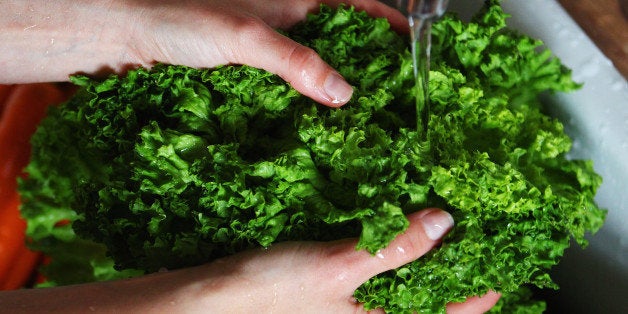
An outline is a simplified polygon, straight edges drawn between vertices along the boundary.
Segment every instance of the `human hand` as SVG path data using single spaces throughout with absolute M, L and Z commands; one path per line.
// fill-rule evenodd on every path
M 24 289 L 0 293 L 0 303 L 8 313 L 31 313 L 44 310 L 54 312 L 149 312 L 172 313 L 181 312 L 252 313 L 365 313 L 363 307 L 353 299 L 353 292 L 364 282 L 376 274 L 399 267 L 420 257 L 440 242 L 439 238 L 450 229 L 453 223 L 449 215 L 438 209 L 427 209 L 408 216 L 410 227 L 375 257 L 364 251 L 355 251 L 356 239 L 348 239 L 329 242 L 291 242 L 279 243 L 267 249 L 250 250 L 200 266 L 171 271 L 161 272 L 137 278 L 54 288 Z M 447 305 L 448 313 L 482 313 L 491 308 L 499 298 L 498 294 L 491 292 L 482 297 L 471 297 L 466 302 Z M 376 309 L 370 313 L 380 313 L 383 309 Z
M 52 2 L 44 0 L 11 1 L 0 12 L 0 25 L 4 31 L 0 35 L 0 62 L 5 70 L 0 75 L 0 83 L 16 83 L 67 80 L 70 75 L 80 73 L 91 75 L 121 73 L 130 67 L 141 65 L 149 67 L 157 62 L 209 68 L 225 64 L 245 64 L 264 69 L 279 75 L 300 92 L 325 105 L 339 106 L 347 102 L 352 94 L 352 87 L 313 51 L 278 33 L 275 29 L 287 29 L 305 18 L 307 14 L 317 11 L 321 2 L 335 7 L 342 3 L 353 5 L 375 17 L 387 17 L 395 30 L 407 29 L 407 21 L 399 12 L 375 0 L 277 0 L 269 1 L 247 0 L 192 0 L 178 1 L 156 0 L 111 0 L 89 1 L 60 0 Z
M 299 44 L 275 31 L 275 29 L 287 29 L 305 18 L 307 13 L 312 13 L 318 10 L 321 1 L 316 0 L 234 1 L 215 0 L 211 1 L 197 1 L 193 0 L 171 4 L 153 5 L 145 8 L 142 21 L 149 21 L 138 26 L 139 32 L 144 40 L 139 42 L 140 58 L 144 64 L 156 61 L 174 64 L 183 64 L 195 67 L 211 67 L 222 64 L 245 64 L 264 69 L 279 75 L 300 92 L 323 104 L 330 106 L 339 106 L 347 102 L 351 97 L 352 89 L 337 72 L 322 60 L 315 51 Z M 352 1 L 328 0 L 323 2 L 331 6 L 347 3 L 355 5 L 358 10 L 364 10 L 372 16 L 389 18 L 398 30 L 408 23 L 399 12 L 377 1 L 371 0 Z
M 438 209 L 429 209 L 409 215 L 410 225 L 404 234 L 400 235 L 389 245 L 375 256 L 363 251 L 355 251 L 357 239 L 348 239 L 330 242 L 291 242 L 277 244 L 266 250 L 253 250 L 232 256 L 201 267 L 200 273 L 209 274 L 206 280 L 207 285 L 198 285 L 194 292 L 185 292 L 186 297 L 197 300 L 204 300 L 205 306 L 220 312 L 230 312 L 245 313 L 257 311 L 264 313 L 361 313 L 365 312 L 361 304 L 355 302 L 352 295 L 358 287 L 370 278 L 378 274 L 401 266 L 419 258 L 439 243 L 439 239 L 454 225 L 450 215 Z M 448 306 L 448 313 L 482 313 L 490 309 L 499 299 L 499 294 L 491 292 L 482 297 L 473 297 L 464 303 L 452 304 Z M 381 308 L 370 313 L 384 312 Z M 208 290 L 216 292 L 207 294 Z

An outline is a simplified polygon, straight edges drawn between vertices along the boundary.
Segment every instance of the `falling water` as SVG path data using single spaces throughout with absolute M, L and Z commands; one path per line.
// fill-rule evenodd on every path
M 426 135 L 428 120 L 430 112 L 429 101 L 429 91 L 428 87 L 429 77 L 431 39 L 431 21 L 415 15 L 409 17 L 412 56 L 414 76 L 415 78 L 416 98 L 417 132 L 423 132 L 424 137 Z
M 430 114 L 429 99 L 429 75 L 431 40 L 431 28 L 432 22 L 444 14 L 448 4 L 449 0 L 397 0 L 396 3 L 399 9 L 408 16 L 410 31 L 411 45 L 416 91 L 417 132 L 422 133 L 422 137 L 427 138 L 428 120 Z

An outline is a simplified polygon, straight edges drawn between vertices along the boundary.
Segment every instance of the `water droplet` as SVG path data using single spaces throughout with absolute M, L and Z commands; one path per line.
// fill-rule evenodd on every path
M 340 272 L 337 276 L 336 274 L 336 280 L 341 281 L 342 281 L 346 280 L 347 276 L 347 273 L 344 271 Z
M 616 79 L 611 85 L 611 90 L 614 91 L 620 91 L 625 88 L 628 87 L 627 81 L 622 79 Z
M 571 32 L 567 29 L 565 29 L 563 25 L 559 23 L 557 23 L 556 28 L 560 29 L 559 30 L 557 34 L 559 37 L 568 38 L 566 37 L 571 37 Z
M 595 59 L 588 62 L 586 62 L 579 67 L 579 76 L 584 77 L 594 77 L 599 71 L 600 69 L 599 64 Z
M 275 306 L 277 304 L 278 296 L 278 284 L 276 283 L 274 284 L 273 285 L 273 297 L 272 306 Z

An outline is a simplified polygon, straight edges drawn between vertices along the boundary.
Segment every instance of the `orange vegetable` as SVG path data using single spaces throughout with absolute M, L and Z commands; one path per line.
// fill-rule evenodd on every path
M 28 163 L 30 155 L 30 138 L 45 115 L 49 105 L 56 105 L 67 99 L 72 91 L 64 89 L 54 84 L 41 83 L 24 85 L 0 86 L 0 100 L 2 100 L 0 119 L 0 290 L 21 288 L 32 275 L 34 269 L 40 258 L 40 254 L 29 250 L 26 246 L 25 230 L 26 224 L 20 216 L 19 209 L 19 195 L 17 191 L 17 177 L 26 175 L 22 171 Z
M 0 225 L 2 226 L 0 230 L 0 290 L 8 290 L 17 289 L 23 286 L 31 277 L 36 266 L 40 260 L 41 254 L 28 249 L 25 244 L 25 234 L 26 222 L 20 217 L 19 210 L 19 194 L 15 192 L 9 206 L 3 209 L 0 213 Z
M 42 260 L 42 254 L 39 252 L 32 251 L 25 246 L 22 246 L 17 255 L 13 267 L 9 269 L 8 276 L 3 281 L 0 290 L 13 290 L 21 288 L 27 283 L 31 282 L 33 278 L 35 270 Z
M 45 116 L 48 106 L 52 104 L 57 104 L 65 99 L 65 95 L 59 88 L 52 84 L 31 84 L 27 85 L 16 85 L 6 100 L 0 125 L 0 208 L 4 208 L 2 201 L 7 200 L 9 195 L 16 190 L 16 179 L 28 162 L 30 153 L 30 139 L 41 119 Z
M 19 212 L 17 209 L 19 205 L 19 198 L 15 190 L 13 195 L 7 203 L 10 206 L 5 206 L 0 212 L 0 287 L 4 287 L 6 281 L 9 276 L 11 270 L 16 263 L 19 263 L 18 259 L 21 249 L 25 247 L 24 231 L 26 226 L 25 222 L 21 218 Z
M 0 85 L 0 119 L 2 116 L 2 114 L 6 100 L 12 91 L 13 85 Z

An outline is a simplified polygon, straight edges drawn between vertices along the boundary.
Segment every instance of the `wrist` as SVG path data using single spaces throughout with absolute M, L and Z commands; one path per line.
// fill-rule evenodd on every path
M 114 1 L 34 1 L 10 1 L 0 16 L 3 31 L 0 38 L 3 44 L 0 48 L 0 64 L 5 70 L 0 76 L 0 81 L 6 83 L 22 83 L 48 81 L 67 81 L 70 75 L 81 73 L 89 75 L 96 75 L 112 72 L 122 72 L 131 65 L 139 63 L 133 54 L 130 42 L 135 28 L 132 10 L 122 2 Z

